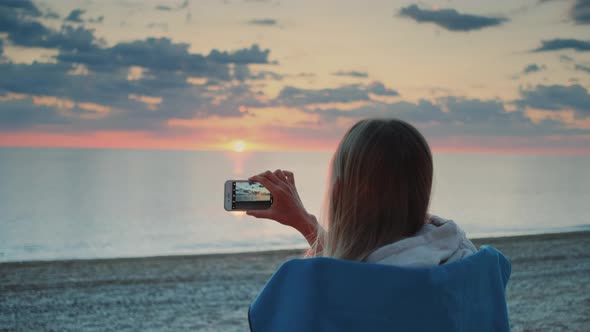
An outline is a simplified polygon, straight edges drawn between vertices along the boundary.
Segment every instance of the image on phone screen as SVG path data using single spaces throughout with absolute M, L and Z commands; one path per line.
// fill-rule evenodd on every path
M 226 210 L 243 210 L 266 209 L 272 205 L 272 196 L 268 190 L 261 183 L 249 181 L 227 181 L 225 189 L 226 193 L 226 200 L 225 204 Z M 232 195 L 228 195 L 230 190 Z

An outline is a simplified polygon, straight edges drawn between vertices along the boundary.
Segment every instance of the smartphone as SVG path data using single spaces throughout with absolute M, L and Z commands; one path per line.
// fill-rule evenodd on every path
M 244 180 L 229 180 L 225 182 L 224 189 L 224 208 L 228 211 L 241 211 L 270 208 L 272 204 L 272 196 L 268 190 L 261 183 Z

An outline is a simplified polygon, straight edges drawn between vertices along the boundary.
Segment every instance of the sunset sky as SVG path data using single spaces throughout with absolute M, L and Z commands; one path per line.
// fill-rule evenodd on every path
M 496 151 L 564 153 L 590 153 L 590 0 L 471 1 L 302 1 L 275 0 L 155 1 L 32 1 L 2 0 L 0 4 L 0 146 L 72 147 L 227 150 L 242 140 L 248 150 L 332 150 L 347 128 L 358 119 L 369 117 L 394 117 L 404 119 L 420 128 L 436 151 Z

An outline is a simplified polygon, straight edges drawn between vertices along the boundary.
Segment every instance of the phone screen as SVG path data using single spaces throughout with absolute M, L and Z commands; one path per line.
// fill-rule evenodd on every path
M 232 181 L 232 210 L 242 210 L 265 209 L 269 208 L 272 204 L 272 196 L 268 190 L 261 183 L 248 181 Z

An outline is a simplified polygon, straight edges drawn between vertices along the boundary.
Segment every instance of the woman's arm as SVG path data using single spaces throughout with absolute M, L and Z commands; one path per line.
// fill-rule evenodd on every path
M 304 207 L 299 196 L 295 185 L 294 174 L 288 171 L 277 170 L 273 172 L 268 171 L 249 178 L 250 181 L 260 182 L 269 190 L 273 197 L 273 204 L 269 209 L 261 210 L 249 210 L 246 214 L 259 218 L 271 219 L 285 225 L 293 227 L 303 235 L 312 249 L 317 239 L 318 233 L 321 229 L 316 217 L 308 213 Z

